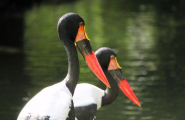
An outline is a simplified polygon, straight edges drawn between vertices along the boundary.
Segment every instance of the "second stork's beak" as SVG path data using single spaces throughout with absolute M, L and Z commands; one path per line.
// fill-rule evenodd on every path
M 101 68 L 99 63 L 93 51 L 92 50 L 90 43 L 90 41 L 86 34 L 84 29 L 84 25 L 82 21 L 80 24 L 79 22 L 79 27 L 77 35 L 75 41 L 75 45 L 78 49 L 84 58 L 86 62 L 90 68 L 94 73 L 104 84 L 110 88 L 109 82 L 108 81 L 104 73 Z
M 124 94 L 132 101 L 136 104 L 136 105 L 141 106 L 141 105 L 134 93 L 131 88 L 129 84 L 123 75 L 122 71 L 121 73 L 121 68 L 118 63 L 116 59 L 117 58 L 113 56 L 112 55 L 109 63 L 108 70 L 112 76 L 116 81 L 119 87 Z

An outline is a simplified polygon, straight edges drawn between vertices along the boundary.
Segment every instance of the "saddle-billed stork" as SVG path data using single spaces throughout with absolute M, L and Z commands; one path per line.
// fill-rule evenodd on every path
M 123 93 L 132 101 L 139 106 L 141 106 L 138 100 L 127 81 L 123 75 L 122 71 L 121 73 L 121 68 L 118 63 L 117 61 L 115 52 L 112 49 L 105 47 L 98 49 L 95 53 L 96 56 L 104 73 L 106 76 L 110 84 L 111 88 L 108 88 L 107 86 L 106 90 L 103 90 L 93 85 L 85 83 L 77 84 L 74 94 L 73 99 L 75 110 L 75 115 L 78 120 L 93 120 L 94 116 L 95 118 L 96 113 L 99 108 L 112 103 L 116 98 L 117 98 L 118 94 L 119 87 Z
M 87 36 L 84 29 L 85 23 L 83 19 L 78 15 L 74 13 L 67 13 L 60 18 L 57 25 L 59 37 L 66 51 L 68 59 L 68 71 L 66 76 L 64 80 L 51 86 L 47 87 L 42 90 L 31 99 L 24 107 L 20 113 L 17 119 L 18 120 L 74 120 L 75 118 L 73 102 L 72 97 L 74 93 L 75 88 L 78 81 L 79 75 L 79 62 L 76 47 L 77 47 L 80 52 L 91 69 L 97 76 L 99 79 L 103 81 L 106 85 L 110 87 L 108 82 L 104 74 L 90 45 L 90 41 Z

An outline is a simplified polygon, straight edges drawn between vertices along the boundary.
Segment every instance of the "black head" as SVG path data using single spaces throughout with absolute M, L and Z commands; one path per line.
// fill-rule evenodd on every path
M 75 55 L 77 54 L 76 51 L 75 46 L 76 46 L 84 58 L 86 62 L 91 69 L 103 83 L 109 87 L 111 87 L 110 86 L 107 79 L 104 74 L 94 53 L 92 50 L 90 43 L 90 40 L 89 40 L 85 31 L 85 25 L 84 21 L 78 14 L 72 13 L 68 13 L 64 15 L 59 19 L 57 29 L 58 27 L 58 33 L 61 40 L 67 52 L 67 54 Z M 71 59 L 73 60 L 72 57 Z M 74 62 L 76 62 L 75 60 Z
M 78 31 L 79 25 L 80 24 L 86 25 L 85 24 L 84 20 L 77 14 L 75 13 L 68 13 L 64 15 L 59 19 L 57 27 L 59 35 L 60 38 L 67 37 L 69 37 L 72 41 L 73 42 L 74 42 Z
M 116 57 L 116 56 L 115 52 L 111 49 L 107 47 L 103 47 L 99 49 L 95 52 L 97 58 L 99 62 L 101 67 L 103 68 L 101 69 L 106 69 L 107 71 L 109 64 L 110 60 L 110 56 L 113 55 Z
M 117 85 L 126 96 L 132 101 L 139 106 L 141 106 L 137 98 L 131 88 L 123 74 L 121 70 L 121 68 L 118 63 L 117 61 L 115 52 L 111 49 L 106 47 L 102 47 L 104 48 L 101 48 L 95 52 L 96 55 L 101 67 L 103 68 L 101 69 L 107 70 L 109 74 L 110 72 L 111 77 L 107 77 L 110 83 L 111 87 L 110 89 L 111 89 L 115 87 L 114 85 L 116 85 L 111 83 L 114 83 L 110 81 L 113 81 L 111 80 L 116 81 Z M 114 100 L 111 95 L 106 95 L 103 99 L 110 98 L 108 102 L 108 99 L 107 100 L 107 101 L 102 102 L 102 105 L 105 105 L 110 103 Z

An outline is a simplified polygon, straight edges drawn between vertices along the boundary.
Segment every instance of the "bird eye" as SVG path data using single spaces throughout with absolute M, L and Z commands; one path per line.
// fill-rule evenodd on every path
M 113 55 L 111 55 L 110 58 L 113 59 L 116 57 Z
M 79 25 L 79 27 L 83 25 L 83 22 L 80 22 Z

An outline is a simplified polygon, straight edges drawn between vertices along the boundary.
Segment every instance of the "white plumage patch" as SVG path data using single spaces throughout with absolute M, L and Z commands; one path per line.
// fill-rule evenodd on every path
M 72 95 L 67 87 L 65 83 L 65 81 L 63 81 L 61 82 L 45 88 L 32 98 L 25 106 L 20 113 L 17 119 L 18 120 L 23 120 L 28 116 L 29 116 L 30 114 L 31 118 L 38 117 L 49 116 L 49 119 L 52 120 L 66 120 L 67 117 L 70 110 L 71 101 L 72 99 Z
M 102 96 L 104 95 L 104 91 L 97 87 L 93 85 L 85 83 L 81 83 L 83 84 L 77 84 L 73 97 L 74 107 L 86 106 L 92 104 L 97 104 L 97 108 L 98 110 L 101 106 Z

